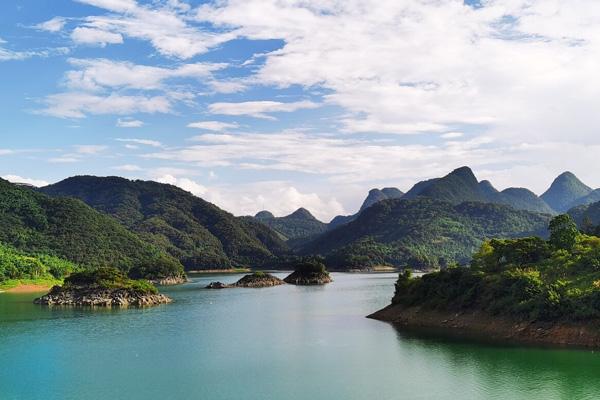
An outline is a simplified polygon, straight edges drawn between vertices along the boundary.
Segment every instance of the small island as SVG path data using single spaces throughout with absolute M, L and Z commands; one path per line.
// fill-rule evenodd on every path
M 284 281 L 270 274 L 266 273 L 262 271 L 257 271 L 253 273 L 246 275 L 233 284 L 226 284 L 218 281 L 212 282 L 206 286 L 206 289 L 213 289 L 238 288 L 244 287 L 245 288 L 260 288 L 276 286 L 281 285 L 285 283 Z
M 474 256 L 470 267 L 455 267 L 413 278 L 408 270 L 399 276 L 391 305 L 368 317 L 391 322 L 403 328 L 433 330 L 459 336 L 524 343 L 599 348 L 600 344 L 600 237 L 580 233 L 569 215 L 560 215 L 550 222 L 550 240 L 532 237 L 486 241 Z
M 236 282 L 233 286 L 238 287 L 255 288 L 259 288 L 275 286 L 281 285 L 285 283 L 284 281 L 270 274 L 261 271 L 257 271 L 252 274 L 246 275 Z
M 63 286 L 54 286 L 48 294 L 34 300 L 34 304 L 49 305 L 90 306 L 117 307 L 128 306 L 150 306 L 169 303 L 173 300 L 159 292 L 153 284 L 145 280 L 135 280 L 128 278 L 121 270 L 106 267 L 93 270 L 74 273 L 65 278 Z
M 312 285 L 324 285 L 333 281 L 327 271 L 323 262 L 317 259 L 309 259 L 296 265 L 294 272 L 285 278 L 284 282 L 295 285 L 303 285 L 307 286 Z

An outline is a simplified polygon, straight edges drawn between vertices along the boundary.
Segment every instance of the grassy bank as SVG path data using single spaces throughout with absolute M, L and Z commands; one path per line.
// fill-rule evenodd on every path
M 48 289 L 55 285 L 59 285 L 62 284 L 62 280 L 49 278 L 41 278 L 37 279 L 13 279 L 7 280 L 0 282 L 0 291 L 5 292 L 16 292 L 24 290 L 28 291 L 33 290 L 37 287 L 41 291 Z

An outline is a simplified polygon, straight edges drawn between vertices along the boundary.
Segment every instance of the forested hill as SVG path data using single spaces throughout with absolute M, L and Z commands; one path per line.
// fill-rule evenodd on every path
M 152 268 L 163 269 L 166 275 L 178 274 L 182 272 L 181 264 L 163 251 L 141 239 L 138 235 L 128 230 L 110 216 L 100 213 L 78 200 L 63 198 L 53 198 L 26 188 L 17 186 L 0 179 L 0 243 L 30 254 L 41 254 L 57 256 L 84 267 L 115 266 L 127 272 L 138 267 L 148 271 Z
M 466 167 L 462 167 L 455 170 L 443 177 L 420 182 L 415 185 L 404 195 L 403 199 L 413 199 L 419 197 L 426 197 L 449 202 L 455 204 L 459 204 L 466 201 L 475 201 L 502 204 L 508 205 L 516 209 L 553 214 L 555 211 L 543 200 L 529 190 L 522 188 L 509 188 L 502 191 L 497 191 L 489 181 L 483 181 L 479 182 L 470 168 Z
M 182 262 L 187 269 L 200 269 L 229 268 L 233 266 L 259 266 L 271 261 L 277 256 L 286 252 L 288 248 L 275 232 L 262 225 L 244 218 L 238 218 L 199 198 L 175 186 L 149 181 L 132 181 L 117 177 L 76 176 L 40 189 L 44 193 L 53 196 L 68 196 L 80 199 L 95 209 L 111 215 L 149 242 L 165 250 Z
M 339 268 L 362 268 L 385 264 L 396 266 L 407 266 L 422 268 L 443 266 L 452 262 L 467 262 L 485 238 L 517 237 L 545 233 L 550 215 L 514 209 L 505 205 L 475 202 L 467 202 L 457 205 L 428 198 L 419 198 L 412 200 L 397 199 L 381 201 L 364 210 L 354 221 L 328 232 L 300 248 L 302 254 L 320 254 L 326 257 L 328 266 Z
M 281 234 L 284 240 L 295 240 L 313 237 L 322 233 L 327 229 L 327 225 L 317 219 L 306 209 L 301 208 L 286 216 L 280 217 L 276 217 L 271 213 L 267 211 L 262 211 L 256 214 L 254 218 L 264 224 Z

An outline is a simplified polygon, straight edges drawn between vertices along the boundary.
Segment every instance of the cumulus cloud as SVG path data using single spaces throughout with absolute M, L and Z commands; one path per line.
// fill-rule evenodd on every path
M 51 19 L 42 23 L 40 23 L 34 26 L 37 29 L 49 32 L 53 32 L 53 33 L 61 31 L 65 25 L 67 21 L 66 18 L 60 17 L 55 17 Z
M 191 26 L 189 15 L 189 5 L 178 1 L 170 1 L 145 5 L 141 5 L 132 0 L 121 1 L 117 0 L 78 0 L 79 2 L 89 4 L 112 12 L 111 14 L 98 16 L 87 16 L 79 29 L 85 29 L 90 36 L 106 34 L 105 39 L 100 43 L 121 43 L 124 36 L 149 41 L 154 48 L 163 55 L 183 59 L 187 59 L 205 52 L 209 49 L 236 37 L 235 32 L 214 33 L 201 27 L 197 24 Z
M 103 114 L 119 115 L 139 113 L 169 113 L 173 110 L 171 100 L 163 96 L 156 96 L 150 97 L 139 95 L 134 96 L 114 94 L 114 93 L 107 96 L 97 95 L 84 92 L 66 92 L 47 96 L 43 101 L 47 106 L 36 113 L 63 118 L 83 118 L 88 114 L 102 115 Z
M 163 146 L 161 142 L 154 140 L 147 139 L 129 138 L 117 138 L 116 141 L 120 142 L 137 144 L 146 146 L 157 147 L 161 147 Z
M 142 169 L 140 166 L 132 164 L 123 164 L 125 165 L 121 165 L 112 167 L 113 170 L 121 171 L 126 172 L 134 172 L 141 171 Z
M 71 34 L 71 39 L 76 43 L 80 44 L 97 45 L 103 47 L 109 44 L 119 44 L 123 43 L 123 37 L 119 33 L 115 33 L 100 29 L 83 27 L 76 27 Z
M 118 120 L 117 118 L 116 126 L 122 128 L 138 128 L 143 126 L 144 122 L 140 120 L 125 118 L 123 119 L 119 118 Z
M 65 75 L 66 85 L 72 89 L 79 90 L 89 90 L 94 91 L 107 88 L 117 89 L 121 88 L 130 89 L 150 90 L 165 89 L 164 84 L 168 79 L 183 78 L 192 78 L 197 80 L 212 79 L 211 72 L 224 68 L 228 65 L 224 63 L 199 63 L 183 64 L 173 68 L 168 68 L 143 65 L 139 65 L 129 62 L 104 59 L 70 59 L 69 63 L 78 69 L 68 71 Z
M 7 175 L 3 175 L 2 178 L 10 182 L 15 183 L 27 184 L 32 185 L 37 187 L 41 187 L 49 185 L 49 182 L 43 180 L 23 177 L 18 175 L 13 175 L 9 174 Z
M 235 129 L 240 126 L 236 123 L 230 123 L 219 121 L 200 121 L 198 122 L 191 123 L 186 126 L 189 128 L 193 128 L 212 131 L 222 131 L 230 129 Z
M 312 109 L 316 108 L 320 105 L 311 101 L 303 100 L 305 101 L 289 102 L 285 103 L 276 101 L 252 101 L 233 103 L 220 102 L 210 104 L 208 108 L 209 112 L 214 114 L 238 116 L 245 115 L 251 116 L 256 118 L 269 119 L 275 119 L 275 117 L 267 114 L 282 112 L 292 112 L 303 109 Z
M 287 181 L 267 181 L 238 185 L 205 186 L 192 179 L 166 174 L 153 177 L 156 181 L 177 186 L 219 206 L 237 215 L 253 215 L 266 208 L 277 216 L 286 215 L 301 207 L 307 208 L 318 218 L 324 221 L 328 221 L 336 215 L 345 213 L 344 207 L 334 198 L 328 198 L 324 199 L 316 193 L 303 193 Z

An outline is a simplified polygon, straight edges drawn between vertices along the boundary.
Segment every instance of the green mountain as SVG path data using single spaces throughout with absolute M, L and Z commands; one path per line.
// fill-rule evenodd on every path
M 291 214 L 283 217 L 274 217 L 269 211 L 262 211 L 256 214 L 254 218 L 280 234 L 284 240 L 288 240 L 293 244 L 306 239 L 313 237 L 322 233 L 327 229 L 327 224 L 316 219 L 307 209 L 301 208 Z
M 97 210 L 112 216 L 150 243 L 166 251 L 179 260 L 187 270 L 202 269 L 220 269 L 235 266 L 260 266 L 271 261 L 278 255 L 287 251 L 287 246 L 274 232 L 261 224 L 244 218 L 238 218 L 199 198 L 177 187 L 150 181 L 132 181 L 117 177 L 77 176 L 40 189 L 44 193 L 53 196 L 65 196 L 78 198 Z
M 548 205 L 558 212 L 564 212 L 576 205 L 576 200 L 583 198 L 591 193 L 592 189 L 583 183 L 571 172 L 564 172 L 555 179 L 549 188 L 541 197 Z
M 150 275 L 155 274 L 159 277 L 182 274 L 181 264 L 158 248 L 146 242 L 136 234 L 128 230 L 112 217 L 98 212 L 77 199 L 53 198 L 27 188 L 17 186 L 0 179 L 0 243 L 10 246 L 18 251 L 35 255 L 47 255 L 61 258 L 84 267 L 93 267 L 112 266 L 127 271 L 144 269 Z
M 396 188 L 388 187 L 381 189 L 371 189 L 362 204 L 359 210 L 356 214 L 345 216 L 337 216 L 332 219 L 328 225 L 328 229 L 333 229 L 352 221 L 363 211 L 377 202 L 389 199 L 397 199 L 403 197 L 404 193 Z
M 516 237 L 545 232 L 550 216 L 522 210 L 517 210 L 505 205 L 476 202 L 467 202 L 456 205 L 446 202 L 428 198 L 419 198 L 411 200 L 399 199 L 381 201 L 363 211 L 354 221 L 329 231 L 300 248 L 300 254 L 319 254 L 325 256 L 328 266 L 334 268 L 362 268 L 383 265 L 404 266 L 408 265 L 418 268 L 443 266 L 456 261 L 462 263 L 468 261 L 485 238 L 500 237 Z
M 600 225 L 600 202 L 596 202 L 591 204 L 581 205 L 573 208 L 568 211 L 568 214 L 574 219 L 578 226 L 584 229 L 588 229 L 592 226 L 596 226 Z
M 486 180 L 479 182 L 469 167 L 462 167 L 453 171 L 449 174 L 441 178 L 436 178 L 424 181 L 418 183 L 409 190 L 403 198 L 408 199 L 412 199 L 420 197 L 426 197 L 449 202 L 453 204 L 459 204 L 466 201 L 473 201 L 495 203 L 508 205 L 516 209 L 553 214 L 554 210 L 551 208 L 541 199 L 532 192 L 523 188 L 510 188 L 500 191 L 496 190 L 490 182 Z

